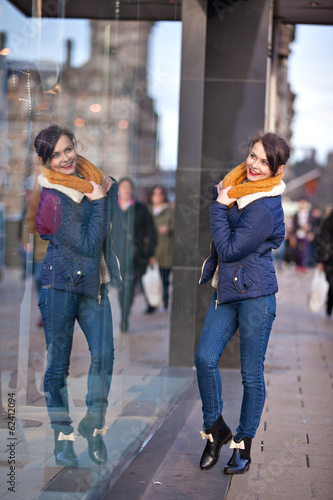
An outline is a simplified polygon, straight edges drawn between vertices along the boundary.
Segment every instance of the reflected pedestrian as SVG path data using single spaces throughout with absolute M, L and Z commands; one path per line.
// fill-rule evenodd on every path
M 167 309 L 169 301 L 169 279 L 172 265 L 173 249 L 174 212 L 168 201 L 165 189 L 161 186 L 157 185 L 152 188 L 149 198 L 149 200 L 151 207 L 151 211 L 157 233 L 157 245 L 155 249 L 155 256 L 159 265 L 163 286 L 163 300 L 164 308 Z
M 157 242 L 155 229 L 152 217 L 144 204 L 135 199 L 134 194 L 134 185 L 132 179 L 125 177 L 119 180 L 118 189 L 118 203 L 112 229 L 114 244 L 114 250 L 119 258 L 122 277 L 123 278 L 122 285 L 118 291 L 118 297 L 121 310 L 121 332 L 127 332 L 129 327 L 129 320 L 130 310 L 133 302 L 135 285 L 139 284 L 142 290 L 141 279 L 148 265 L 152 265 L 155 261 L 154 250 Z M 146 298 L 147 307 L 145 312 L 149 313 L 154 312 L 155 308 L 150 306 Z
M 36 227 L 41 237 L 49 242 L 47 253 L 43 262 L 40 278 L 42 286 L 39 303 L 45 333 L 47 352 L 47 364 L 44 382 L 44 388 L 47 407 L 55 439 L 54 455 L 58 466 L 76 466 L 78 462 L 73 446 L 75 437 L 69 411 L 67 387 L 75 320 L 77 320 L 87 340 L 91 356 L 91 362 L 87 380 L 88 390 L 86 398 L 87 412 L 78 427 L 79 433 L 87 439 L 89 456 L 96 464 L 104 464 L 108 457 L 102 435 L 106 433 L 105 420 L 114 361 L 114 347 L 111 309 L 108 297 L 107 284 L 111 279 L 119 279 L 116 259 L 111 250 L 111 242 L 109 229 L 117 196 L 116 180 L 104 176 L 98 168 L 77 153 L 75 135 L 69 130 L 56 126 L 50 126 L 39 133 L 34 142 L 42 172 L 38 179 L 42 189 L 37 215 Z
M 281 196 L 285 188 L 282 178 L 284 169 L 290 155 L 290 150 L 283 138 L 271 133 L 257 134 L 251 141 L 246 161 L 231 171 L 214 189 L 213 201 L 210 206 L 210 225 L 212 236 L 210 252 L 203 266 L 200 284 L 212 279 L 212 284 L 216 289 L 206 315 L 196 353 L 197 378 L 202 402 L 204 425 L 202 436 L 207 442 L 200 463 L 201 470 L 211 469 L 218 461 L 221 447 L 232 439 L 232 433 L 222 416 L 223 405 L 221 377 L 219 370 L 219 359 L 228 342 L 239 328 L 243 397 L 239 423 L 230 447 L 234 450 L 232 456 L 224 470 L 225 474 L 242 474 L 248 470 L 251 462 L 250 453 L 252 440 L 259 425 L 265 399 L 264 360 L 271 329 L 276 313 L 276 303 L 275 294 L 278 289 L 271 250 L 279 247 L 284 239 L 285 230 Z

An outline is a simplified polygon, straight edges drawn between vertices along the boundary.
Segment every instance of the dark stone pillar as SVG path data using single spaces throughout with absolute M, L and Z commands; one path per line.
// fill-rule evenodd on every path
M 180 101 L 178 166 L 176 181 L 176 210 L 174 240 L 173 285 L 172 313 L 170 329 L 170 365 L 191 366 L 194 361 L 198 278 L 198 254 L 199 220 L 200 212 L 199 199 L 201 176 L 202 137 L 204 96 L 205 47 L 206 35 L 206 2 L 198 0 L 183 0 L 182 5 L 183 20 L 182 37 L 182 56 Z
M 184 0 L 182 9 L 183 37 L 180 106 L 179 149 L 176 194 L 176 222 L 174 242 L 173 297 L 170 338 L 170 365 L 191 366 L 194 362 L 195 351 L 204 318 L 213 290 L 209 283 L 198 287 L 202 263 L 208 254 L 210 240 L 209 209 L 212 188 L 229 170 L 243 161 L 246 155 L 244 149 L 253 133 L 264 127 L 265 113 L 266 73 L 268 52 L 269 2 L 265 0 L 213 1 Z M 239 352 L 236 339 L 225 351 L 223 356 L 224 366 L 237 366 L 239 362 Z

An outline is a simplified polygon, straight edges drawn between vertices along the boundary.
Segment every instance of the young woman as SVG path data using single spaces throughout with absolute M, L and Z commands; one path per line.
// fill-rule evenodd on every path
M 249 469 L 251 442 L 259 425 L 265 399 L 264 362 L 269 336 L 276 313 L 275 294 L 278 290 L 271 250 L 279 247 L 284 238 L 284 216 L 281 204 L 281 195 L 286 187 L 282 180 L 284 169 L 290 155 L 290 149 L 284 139 L 272 133 L 254 136 L 249 145 L 249 152 L 246 161 L 234 169 L 215 187 L 213 200 L 210 207 L 210 224 L 212 239 L 210 253 L 203 265 L 200 285 L 212 278 L 212 284 L 216 289 L 206 315 L 196 353 L 197 378 L 202 401 L 204 428 L 200 435 L 207 441 L 199 466 L 204 470 L 212 468 L 218 461 L 221 447 L 232 439 L 232 435 L 222 416 L 223 405 L 221 379 L 218 363 L 224 348 L 239 328 L 243 397 L 239 425 L 230 447 L 234 449 L 233 454 L 224 470 L 225 474 L 241 474 Z
M 113 368 L 114 352 L 112 318 L 106 283 L 112 279 L 120 279 L 116 256 L 112 252 L 110 225 L 117 198 L 117 185 L 114 179 L 103 176 L 100 170 L 87 160 L 77 154 L 74 134 L 69 130 L 56 126 L 50 126 L 39 133 L 34 142 L 42 172 L 38 179 L 42 188 L 36 221 L 36 227 L 41 237 L 50 242 L 43 263 L 40 278 L 42 286 L 39 303 L 45 333 L 47 352 L 47 365 L 44 383 L 46 403 L 55 438 L 55 457 L 57 465 L 74 466 L 79 462 L 73 447 L 74 435 L 72 421 L 69 414 L 67 383 L 75 320 L 77 320 L 87 340 L 91 356 L 91 362 L 87 380 L 88 390 L 86 398 L 87 412 L 78 427 L 79 433 L 88 440 L 89 457 L 98 465 L 107 461 L 107 452 L 102 436 L 106 431 L 105 418 Z
M 155 249 L 155 254 L 159 267 L 163 285 L 163 300 L 164 308 L 167 309 L 169 301 L 169 279 L 172 265 L 173 249 L 174 212 L 168 202 L 166 192 L 162 186 L 157 185 L 152 188 L 149 198 L 150 210 L 153 218 L 157 233 L 157 245 Z

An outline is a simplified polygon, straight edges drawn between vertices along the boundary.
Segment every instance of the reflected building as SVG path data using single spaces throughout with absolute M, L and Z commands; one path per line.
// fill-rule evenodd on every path
M 66 58 L 62 65 L 49 61 L 33 62 L 13 61 L 8 57 L 0 56 L 2 60 L 2 79 L 3 101 L 6 105 L 5 115 L 1 122 L 8 125 L 2 144 L 6 142 L 8 161 L 2 167 L 0 198 L 6 208 L 8 242 L 7 255 L 7 264 L 19 263 L 16 250 L 19 219 L 25 202 L 26 179 L 38 171 L 33 143 L 34 138 L 40 130 L 54 123 L 73 129 L 78 141 L 80 153 L 101 168 L 103 172 L 118 179 L 124 176 L 132 177 L 137 187 L 137 197 L 145 202 L 147 189 L 158 182 L 169 190 L 175 187 L 175 172 L 159 170 L 158 161 L 158 116 L 154 109 L 154 102 L 148 95 L 147 74 L 148 42 L 153 22 L 148 21 L 137 23 L 133 21 L 90 21 L 91 35 L 91 47 L 89 60 L 79 68 L 72 65 L 72 53 L 74 49 L 70 40 L 66 41 Z
M 157 130 L 158 126 L 158 117 L 154 109 L 154 102 L 147 94 L 147 63 L 148 41 L 153 22 L 129 22 L 90 21 L 91 31 L 91 54 L 89 60 L 80 68 L 72 67 L 72 41 L 67 41 L 66 59 L 61 67 L 53 62 L 30 63 L 2 58 L 7 67 L 7 84 L 6 88 L 7 114 L 6 118 L 9 156 L 7 169 L 3 168 L 1 198 L 5 202 L 8 217 L 20 212 L 25 188 L 25 179 L 34 172 L 34 160 L 33 139 L 42 128 L 54 123 L 73 129 L 79 143 L 79 152 L 101 168 L 105 174 L 111 175 L 118 179 L 126 174 L 134 178 L 142 188 L 149 187 L 151 176 L 159 178 Z

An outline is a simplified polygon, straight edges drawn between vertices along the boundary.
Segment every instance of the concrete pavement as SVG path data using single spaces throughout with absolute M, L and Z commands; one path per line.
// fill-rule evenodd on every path
M 271 336 L 265 366 L 267 396 L 261 423 L 252 446 L 252 463 L 249 472 L 240 476 L 224 476 L 223 469 L 231 454 L 229 448 L 223 447 L 219 462 L 211 471 L 200 472 L 199 462 L 204 445 L 199 435 L 202 423 L 201 402 L 195 385 L 178 405 L 186 414 L 173 441 L 169 442 L 164 455 L 161 449 L 162 443 L 168 441 L 168 431 L 162 427 L 160 439 L 157 434 L 129 468 L 105 498 L 153 500 L 189 499 L 194 500 L 259 500 L 310 499 L 333 500 L 332 464 L 333 460 L 333 321 L 325 318 L 324 312 L 313 315 L 306 311 L 306 300 L 313 270 L 304 275 L 296 273 L 292 266 L 284 266 L 278 274 L 280 291 L 277 297 L 278 312 Z M 236 370 L 222 370 L 225 409 L 224 417 L 234 431 L 237 425 L 242 391 L 240 376 Z M 151 462 L 160 454 L 159 465 L 154 469 Z M 177 415 L 173 424 L 177 426 Z M 166 439 L 162 440 L 163 431 Z
M 54 466 L 53 457 L 53 439 L 43 399 L 38 397 L 44 364 L 44 342 L 41 330 L 35 326 L 38 319 L 35 295 L 31 300 L 29 367 L 27 403 L 18 407 L 17 447 L 16 492 L 8 491 L 6 482 L 9 469 L 8 426 L 0 429 L 1 441 L 0 483 L 2 499 L 66 499 L 111 498 L 115 500 L 218 499 L 234 500 L 333 499 L 332 459 L 333 397 L 333 320 L 325 318 L 324 311 L 315 315 L 306 312 L 306 299 L 313 270 L 304 275 L 297 274 L 292 266 L 284 266 L 278 273 L 280 291 L 277 297 L 278 311 L 267 352 L 265 373 L 267 388 L 267 398 L 259 430 L 253 442 L 251 469 L 246 475 L 232 477 L 223 475 L 223 468 L 232 452 L 223 446 L 219 463 L 211 471 L 201 472 L 198 465 L 204 444 L 199 435 L 202 426 L 201 405 L 193 369 L 168 369 L 168 314 L 161 311 L 149 317 L 142 314 L 144 303 L 137 295 L 130 334 L 119 334 L 119 315 L 115 293 L 111 292 L 115 328 L 116 360 L 107 420 L 110 428 L 106 438 L 109 454 L 108 464 L 102 468 L 93 466 L 87 454 L 85 440 L 78 436 L 75 447 L 80 457 L 79 469 L 65 469 Z M 19 319 L 28 317 L 27 311 L 22 311 L 22 285 L 17 271 L 10 271 L 0 284 L 1 332 L 1 361 L 2 401 L 7 410 L 11 378 L 17 363 L 18 346 L 24 347 L 26 341 L 19 334 L 24 328 Z M 72 397 L 72 411 L 75 426 L 85 411 L 84 400 L 87 368 L 90 362 L 85 342 L 78 330 L 76 334 L 71 367 L 70 390 Z M 238 370 L 222 370 L 226 421 L 234 431 L 238 423 L 242 386 Z M 27 357 L 21 353 L 21 359 L 25 362 Z

